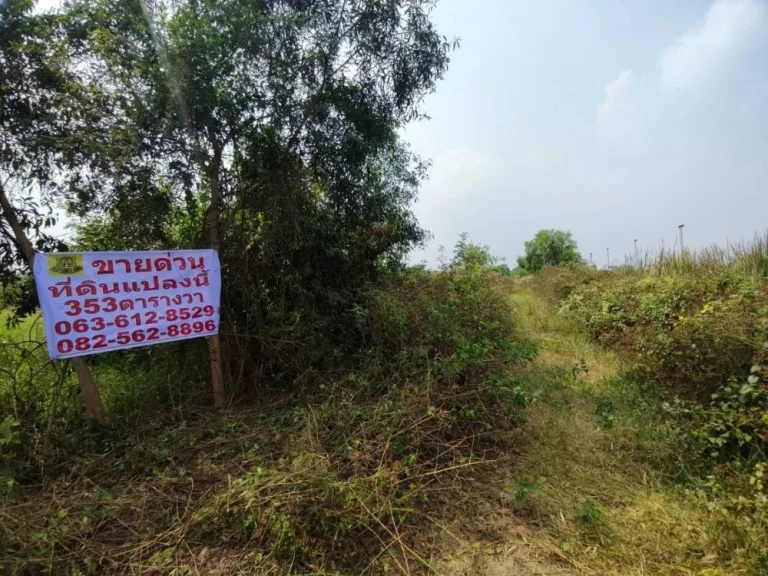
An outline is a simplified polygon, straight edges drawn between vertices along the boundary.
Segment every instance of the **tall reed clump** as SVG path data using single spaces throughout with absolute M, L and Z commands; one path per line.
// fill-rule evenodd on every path
M 757 234 L 749 241 L 742 241 L 735 243 L 728 243 L 724 246 L 714 245 L 696 250 L 681 250 L 674 248 L 645 251 L 641 254 L 626 259 L 628 267 L 662 276 L 668 274 L 705 271 L 712 272 L 721 272 L 727 269 L 740 276 L 768 278 L 768 230 L 763 235 Z

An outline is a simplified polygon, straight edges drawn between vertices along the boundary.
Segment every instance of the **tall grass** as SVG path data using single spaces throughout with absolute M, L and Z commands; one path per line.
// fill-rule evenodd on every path
M 661 276 L 665 275 L 695 271 L 721 271 L 726 269 L 740 275 L 763 278 L 768 278 L 768 230 L 762 234 L 755 234 L 751 240 L 734 243 L 728 242 L 725 246 L 715 245 L 696 250 L 679 250 L 675 245 L 671 249 L 662 247 L 656 250 L 647 250 L 640 254 L 626 258 L 626 268 L 632 268 Z

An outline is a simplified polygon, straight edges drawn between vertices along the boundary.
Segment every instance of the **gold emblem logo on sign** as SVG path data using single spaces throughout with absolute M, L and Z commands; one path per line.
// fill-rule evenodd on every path
M 84 270 L 82 254 L 70 254 L 66 255 L 48 255 L 47 259 L 49 276 L 78 276 L 83 274 Z

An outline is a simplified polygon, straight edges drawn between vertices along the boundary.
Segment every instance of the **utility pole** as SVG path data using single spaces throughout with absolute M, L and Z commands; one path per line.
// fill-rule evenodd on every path
M 608 248 L 606 249 L 607 259 L 607 263 L 606 268 L 609 269 L 610 269 L 610 249 Z
M 678 226 L 679 230 L 680 242 L 681 256 L 684 256 L 684 245 L 683 232 L 684 224 L 681 224 Z
M 635 267 L 639 266 L 638 265 L 638 258 L 637 245 L 638 239 L 634 239 L 634 259 Z
M 590 253 L 590 266 L 593 266 L 593 253 Z

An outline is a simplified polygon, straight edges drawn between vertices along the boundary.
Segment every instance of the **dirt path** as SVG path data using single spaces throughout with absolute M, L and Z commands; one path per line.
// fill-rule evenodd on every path
M 530 406 L 520 441 L 520 452 L 502 476 L 488 488 L 488 501 L 480 518 L 451 527 L 456 537 L 437 568 L 441 574 L 474 576 L 529 575 L 723 575 L 732 573 L 718 566 L 718 557 L 710 554 L 704 512 L 682 491 L 665 482 L 664 464 L 674 460 L 658 404 L 618 378 L 620 364 L 614 355 L 593 344 L 560 317 L 532 291 L 519 287 L 513 296 L 522 329 L 541 346 L 536 362 L 520 375 L 521 382 L 532 391 L 536 401 Z

